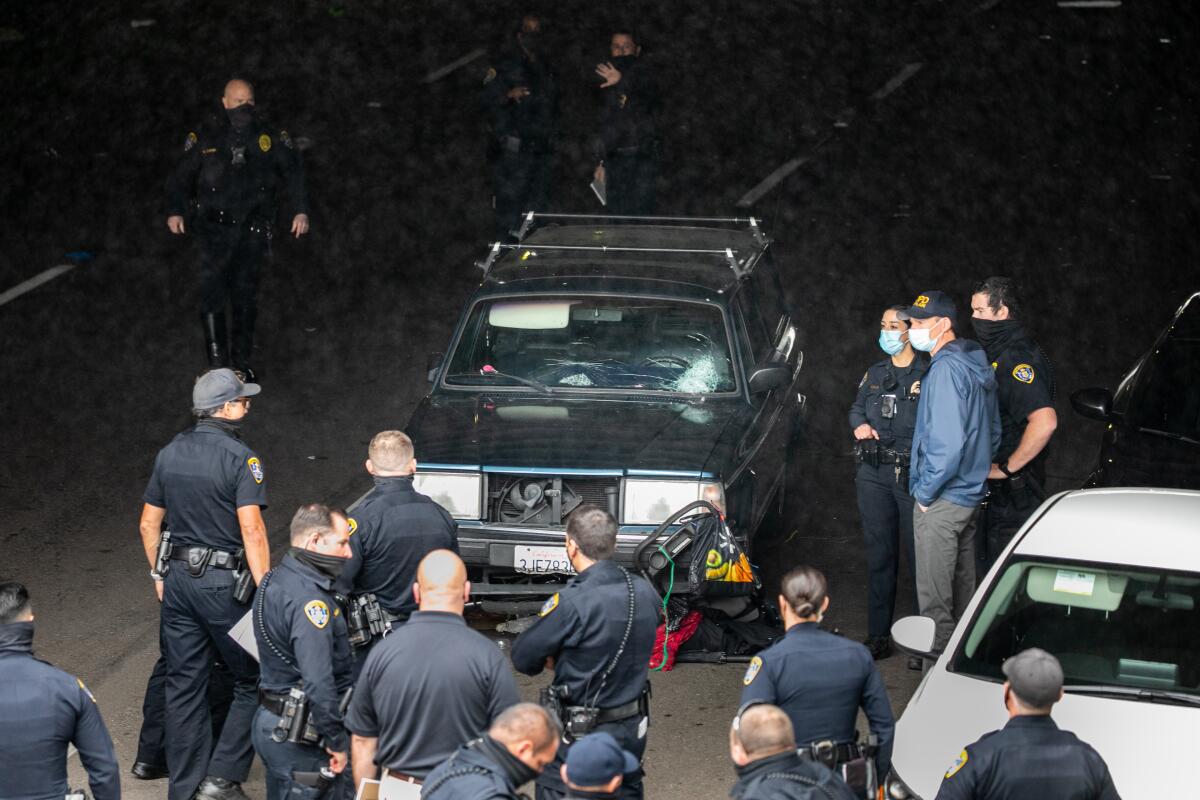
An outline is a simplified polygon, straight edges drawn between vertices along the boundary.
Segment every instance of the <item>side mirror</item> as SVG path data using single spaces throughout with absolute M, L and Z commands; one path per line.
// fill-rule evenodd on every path
M 440 369 L 444 358 L 444 353 L 438 352 L 430 354 L 427 364 L 427 380 L 432 383 L 436 380 L 438 370 Z
M 940 655 L 940 651 L 934 651 L 936 628 L 934 620 L 924 616 L 909 616 L 898 620 L 892 625 L 891 634 L 893 643 L 901 650 L 911 655 L 934 661 Z
M 754 366 L 748 376 L 748 390 L 753 394 L 765 393 L 774 389 L 787 386 L 792 376 L 791 369 L 784 363 L 772 363 L 768 362 Z
M 1109 421 L 1112 415 L 1112 406 L 1113 398 L 1111 392 L 1103 388 L 1087 388 L 1078 390 L 1071 394 L 1070 401 L 1074 411 L 1084 417 L 1104 422 Z

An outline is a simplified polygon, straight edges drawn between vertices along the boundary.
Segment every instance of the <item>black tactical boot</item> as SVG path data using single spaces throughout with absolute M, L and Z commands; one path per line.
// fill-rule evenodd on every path
M 224 313 L 203 313 L 201 318 L 205 339 L 206 354 L 210 368 L 220 368 L 228 365 L 228 358 L 226 354 L 226 329 Z

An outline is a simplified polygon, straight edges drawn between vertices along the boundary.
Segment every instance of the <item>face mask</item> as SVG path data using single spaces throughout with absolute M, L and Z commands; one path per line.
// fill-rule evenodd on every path
M 880 348 L 888 355 L 895 355 L 905 348 L 902 339 L 903 332 L 884 330 L 880 332 L 878 343 Z
M 348 561 L 348 558 L 334 556 L 300 548 L 293 547 L 290 552 L 300 561 L 310 566 L 333 580 L 337 580 L 341 575 Z
M 254 106 L 247 104 L 226 110 L 232 127 L 236 130 L 241 131 L 250 126 L 254 120 Z
M 935 348 L 937 341 L 941 337 L 931 337 L 930 328 L 917 328 L 915 327 L 909 330 L 909 343 L 917 350 L 925 352 L 930 352 Z
M 987 352 L 990 353 L 1002 350 L 1012 337 L 1019 332 L 1020 326 L 1018 322 L 1010 319 L 1002 320 L 991 320 L 972 318 L 971 323 L 977 339 Z
M 522 47 L 529 53 L 534 54 L 539 51 L 540 43 L 540 34 L 525 32 L 519 33 L 519 40 Z
M 626 71 L 632 67 L 637 57 L 630 55 L 611 57 L 609 60 L 618 71 Z

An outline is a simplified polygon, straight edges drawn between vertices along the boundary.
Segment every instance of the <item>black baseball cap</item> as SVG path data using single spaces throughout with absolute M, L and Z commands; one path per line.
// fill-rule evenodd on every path
M 951 297 L 946 293 L 939 290 L 927 290 L 918 295 L 909 308 L 897 315 L 902 319 L 926 319 L 934 317 L 948 317 L 953 321 L 957 321 L 957 306 Z

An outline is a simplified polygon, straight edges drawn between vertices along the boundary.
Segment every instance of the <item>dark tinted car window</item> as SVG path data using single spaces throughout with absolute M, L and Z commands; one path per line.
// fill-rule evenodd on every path
M 1180 335 L 1168 337 L 1160 348 L 1150 355 L 1129 410 L 1131 424 L 1137 427 L 1200 441 L 1200 337 Z
M 735 304 L 739 310 L 749 336 L 752 352 L 752 360 L 756 362 L 765 358 L 772 347 L 770 332 L 755 300 L 748 280 L 735 297 Z

